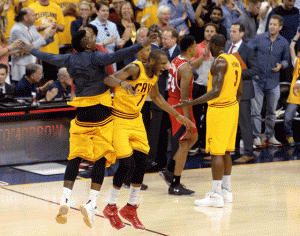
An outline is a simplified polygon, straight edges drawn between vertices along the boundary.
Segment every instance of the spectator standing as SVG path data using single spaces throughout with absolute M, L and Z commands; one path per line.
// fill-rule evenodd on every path
M 59 38 L 59 50 L 60 54 L 72 53 L 71 38 L 72 40 L 71 31 L 71 24 L 75 19 L 76 21 L 76 10 L 79 0 L 53 0 L 53 2 L 60 6 L 61 9 L 64 16 L 64 22 L 65 28 L 63 32 L 59 32 L 58 34 Z
M 298 9 L 294 7 L 295 1 L 296 0 L 283 0 L 283 4 L 275 8 L 270 12 L 266 25 L 266 33 L 269 29 L 269 22 L 272 16 L 274 15 L 278 15 L 282 16 L 283 20 L 283 26 L 281 31 L 280 29 L 280 35 L 281 35 L 290 43 L 293 38 L 296 34 L 297 29 L 299 25 L 299 17 L 300 17 L 299 13 L 299 9 Z
M 161 6 L 157 9 L 157 13 L 158 23 L 156 24 L 151 25 L 149 28 L 150 31 L 155 28 L 159 29 L 162 32 L 167 29 L 170 28 L 169 22 L 171 18 L 170 13 L 170 8 L 168 6 L 164 5 L 162 6 Z
M 186 32 L 187 36 L 189 33 L 190 35 L 189 26 L 187 22 L 186 19 L 190 20 L 191 23 L 195 23 L 195 12 L 189 0 L 163 0 L 159 3 L 158 7 L 165 5 L 169 7 L 171 12 L 171 17 L 170 22 L 169 24 L 175 28 L 178 32 L 182 31 Z
M 36 15 L 37 19 L 35 23 L 37 30 L 43 35 L 44 31 L 49 27 L 56 31 L 54 38 L 55 40 L 51 43 L 43 47 L 41 47 L 41 51 L 55 54 L 59 54 L 59 43 L 58 32 L 63 32 L 65 28 L 64 24 L 64 17 L 61 8 L 56 4 L 47 0 L 39 0 L 34 3 L 28 6 L 33 9 Z M 44 73 L 44 82 L 49 81 L 53 79 L 55 80 L 57 75 L 58 69 L 57 67 L 52 65 L 45 62 L 42 62 Z
M 33 9 L 25 7 L 20 12 L 18 16 L 16 16 L 15 21 L 17 22 L 12 28 L 10 34 L 10 45 L 17 40 L 22 40 L 24 43 L 33 45 L 34 48 L 39 48 L 53 42 L 54 40 L 55 29 L 48 28 L 43 31 L 43 37 L 37 30 L 35 24 L 36 19 L 36 15 Z M 17 83 L 22 77 L 25 74 L 26 66 L 32 63 L 37 63 L 37 58 L 30 54 L 15 54 L 11 56 L 12 68 L 12 82 Z
M 134 13 L 133 8 L 130 2 L 125 2 L 121 5 L 120 12 L 120 16 L 121 20 L 117 22 L 116 23 L 117 29 L 120 36 L 125 42 L 123 48 L 131 46 L 135 43 L 136 39 L 137 30 L 140 28 L 140 24 L 136 22 L 132 22 L 132 18 Z M 120 70 L 134 60 L 134 59 L 131 58 L 123 61 L 119 63 L 117 63 L 117 70 Z
M 116 48 L 117 49 L 122 48 L 126 42 L 124 39 L 120 38 L 120 36 L 118 32 L 116 24 L 108 20 L 109 12 L 109 4 L 106 2 L 100 2 L 96 3 L 96 8 L 98 12 L 98 16 L 95 20 L 91 22 L 91 24 L 96 26 L 98 30 L 98 34 L 96 38 L 96 43 L 100 43 L 108 52 L 109 53 L 114 53 Z M 114 70 L 117 71 L 117 68 L 115 63 L 114 66 Z
M 251 99 L 254 98 L 254 90 L 253 85 L 252 78 L 258 74 L 258 68 L 257 64 L 254 50 L 249 48 L 242 38 L 243 38 L 245 30 L 244 25 L 240 23 L 232 24 L 231 31 L 231 42 L 228 43 L 225 48 L 225 52 L 230 53 L 238 53 L 245 64 L 247 68 L 242 67 L 242 72 L 243 92 L 239 106 L 239 125 L 241 132 L 242 138 L 244 142 L 244 155 L 236 160 L 234 161 L 239 163 L 244 162 L 248 162 L 254 159 L 253 150 L 253 129 L 251 123 Z
M 259 27 L 257 31 L 257 34 L 260 34 L 265 32 L 266 25 L 268 17 L 271 11 L 279 5 L 278 1 L 276 0 L 269 0 L 262 2 L 262 3 L 259 14 L 260 18 L 259 21 Z
M 204 40 L 199 44 L 197 44 L 197 53 L 196 57 L 192 59 L 192 63 L 197 63 L 191 66 L 198 68 L 196 70 L 199 76 L 194 82 L 193 92 L 192 94 L 193 100 L 203 95 L 207 92 L 208 77 L 209 71 L 213 62 L 213 58 L 210 52 L 208 47 L 210 40 L 213 36 L 217 34 L 217 27 L 214 23 L 209 23 L 204 26 Z M 205 104 L 200 104 L 193 106 L 193 112 L 198 132 L 198 140 L 193 147 L 189 152 L 190 155 L 195 155 L 200 151 L 200 147 L 205 149 L 206 125 L 206 121 L 207 103 L 203 103 Z
M 9 39 L 10 33 L 10 31 L 12 27 L 16 22 L 15 23 L 14 19 L 16 15 L 16 5 L 18 4 L 18 0 L 8 0 L 4 1 L 4 2 L 2 10 L 3 8 L 3 10 L 0 14 L 5 17 L 7 25 L 6 27 L 5 36 L 8 40 Z
M 257 16 L 258 16 L 261 5 L 261 4 L 260 0 L 249 0 L 248 3 L 247 7 L 245 12 L 242 13 L 238 20 L 238 22 L 244 25 L 245 29 L 243 39 L 244 42 L 247 43 L 257 34 L 258 24 Z
M 79 18 L 71 22 L 71 35 L 74 35 L 77 31 L 82 30 L 85 26 L 89 24 L 91 20 L 91 15 L 92 7 L 89 1 L 82 1 L 78 4 L 79 12 Z
M 248 44 L 249 47 L 254 49 L 256 53 L 259 70 L 258 76 L 255 77 L 253 81 L 255 96 L 251 101 L 251 113 L 252 117 L 254 141 L 253 142 L 255 147 L 262 147 L 261 130 L 261 114 L 264 97 L 266 98 L 266 108 L 265 127 L 266 145 L 280 146 L 281 144 L 275 137 L 275 133 L 274 129 L 276 118 L 276 113 L 275 115 L 276 108 L 280 95 L 280 74 L 279 72 L 281 68 L 287 68 L 290 56 L 288 41 L 282 36 L 279 33 L 283 25 L 283 18 L 278 15 L 273 15 L 270 19 L 268 28 L 268 32 L 255 36 Z
M 289 96 L 288 97 L 287 102 L 287 106 L 285 110 L 284 122 L 285 136 L 287 141 L 290 146 L 295 146 L 295 144 L 293 136 L 292 125 L 293 119 L 300 104 L 300 94 L 294 94 L 293 89 L 295 84 L 300 83 L 298 82 L 297 82 L 300 76 L 300 66 L 299 51 L 299 47 L 296 55 L 295 48 L 296 43 L 300 37 L 300 33 L 298 30 L 297 33 L 292 41 L 290 45 L 290 50 L 292 62 L 293 68 L 294 66 L 293 79 L 290 88 Z
M 226 38 L 230 39 L 230 33 L 231 25 L 237 22 L 239 17 L 242 12 L 240 9 L 238 9 L 234 1 L 235 0 L 225 0 L 224 4 L 222 5 L 223 17 L 223 23 L 226 28 L 227 32 L 227 36 Z
M 153 24 L 157 24 L 158 22 L 157 13 L 158 5 L 160 0 L 133 0 L 133 2 L 136 8 L 137 8 L 136 21 L 140 23 L 143 26 L 147 28 L 148 28 Z

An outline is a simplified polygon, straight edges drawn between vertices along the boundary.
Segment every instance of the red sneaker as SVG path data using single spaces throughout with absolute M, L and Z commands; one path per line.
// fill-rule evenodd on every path
M 136 209 L 139 207 L 136 205 L 132 206 L 126 205 L 119 212 L 121 216 L 130 222 L 135 229 L 138 229 L 145 230 L 145 226 L 142 224 L 138 218 Z
M 110 223 L 112 227 L 117 229 L 118 230 L 119 230 L 125 227 L 125 226 L 118 215 L 118 212 L 116 204 L 110 205 L 108 204 L 103 211 L 104 216 L 109 219 Z

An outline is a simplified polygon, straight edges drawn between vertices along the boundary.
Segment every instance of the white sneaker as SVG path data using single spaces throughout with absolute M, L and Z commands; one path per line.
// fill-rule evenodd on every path
M 224 197 L 217 193 L 211 192 L 212 193 L 207 193 L 204 199 L 201 199 L 195 200 L 194 204 L 198 206 L 213 207 L 224 207 Z
M 262 148 L 262 139 L 261 141 L 260 137 L 255 137 L 253 141 L 253 148 L 257 149 L 258 148 Z
M 83 220 L 86 225 L 91 228 L 92 228 L 94 224 L 94 220 L 95 216 L 96 207 L 92 207 L 92 204 L 90 203 L 86 203 L 80 206 L 80 208 L 81 212 L 84 217 Z
M 70 207 L 70 206 L 74 205 L 74 201 L 70 200 L 66 198 L 64 199 L 62 199 L 61 202 L 58 215 L 56 217 L 56 222 L 60 224 L 64 224 L 67 223 L 67 215 L 69 211 Z
M 233 201 L 233 196 L 232 192 L 231 192 L 226 189 L 222 189 L 221 196 L 224 198 L 224 202 L 227 203 L 232 203 Z
M 273 136 L 266 141 L 266 145 L 277 146 L 281 146 L 282 144 L 274 137 L 276 136 Z

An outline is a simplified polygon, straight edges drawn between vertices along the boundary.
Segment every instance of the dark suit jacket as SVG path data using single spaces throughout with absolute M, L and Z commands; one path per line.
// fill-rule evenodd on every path
M 5 86 L 6 94 L 13 96 L 14 96 L 15 90 L 13 86 L 6 83 L 5 82 Z
M 169 62 L 171 63 L 175 57 L 176 57 L 181 54 L 181 51 L 179 46 L 177 44 L 173 52 L 172 56 L 170 56 L 168 50 L 164 49 L 163 50 L 168 56 Z
M 257 75 L 259 71 L 256 61 L 255 51 L 253 49 L 249 48 L 245 42 L 242 42 L 241 46 L 239 47 L 238 52 L 241 57 L 245 63 L 247 65 L 248 69 L 242 71 L 243 87 L 243 94 L 241 100 L 248 100 L 254 97 L 255 96 L 254 91 L 252 79 L 252 77 Z M 230 41 L 225 47 L 225 51 L 228 52 L 232 44 Z

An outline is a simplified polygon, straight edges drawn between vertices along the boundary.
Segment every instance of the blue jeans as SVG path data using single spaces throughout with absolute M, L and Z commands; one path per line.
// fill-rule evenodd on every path
M 292 126 L 292 122 L 299 105 L 297 104 L 288 103 L 288 104 L 285 110 L 284 122 L 285 134 L 286 136 L 293 137 Z
M 266 110 L 265 127 L 265 131 L 266 141 L 270 138 L 275 135 L 274 126 L 275 126 L 276 116 L 276 109 L 280 96 L 280 87 L 279 85 L 273 89 L 264 89 L 260 87 L 256 81 L 253 81 L 255 96 L 251 101 L 251 112 L 253 127 L 253 133 L 255 137 L 260 137 L 261 131 L 261 123 L 262 125 L 261 117 L 261 113 L 263 104 L 264 96 L 266 97 Z

